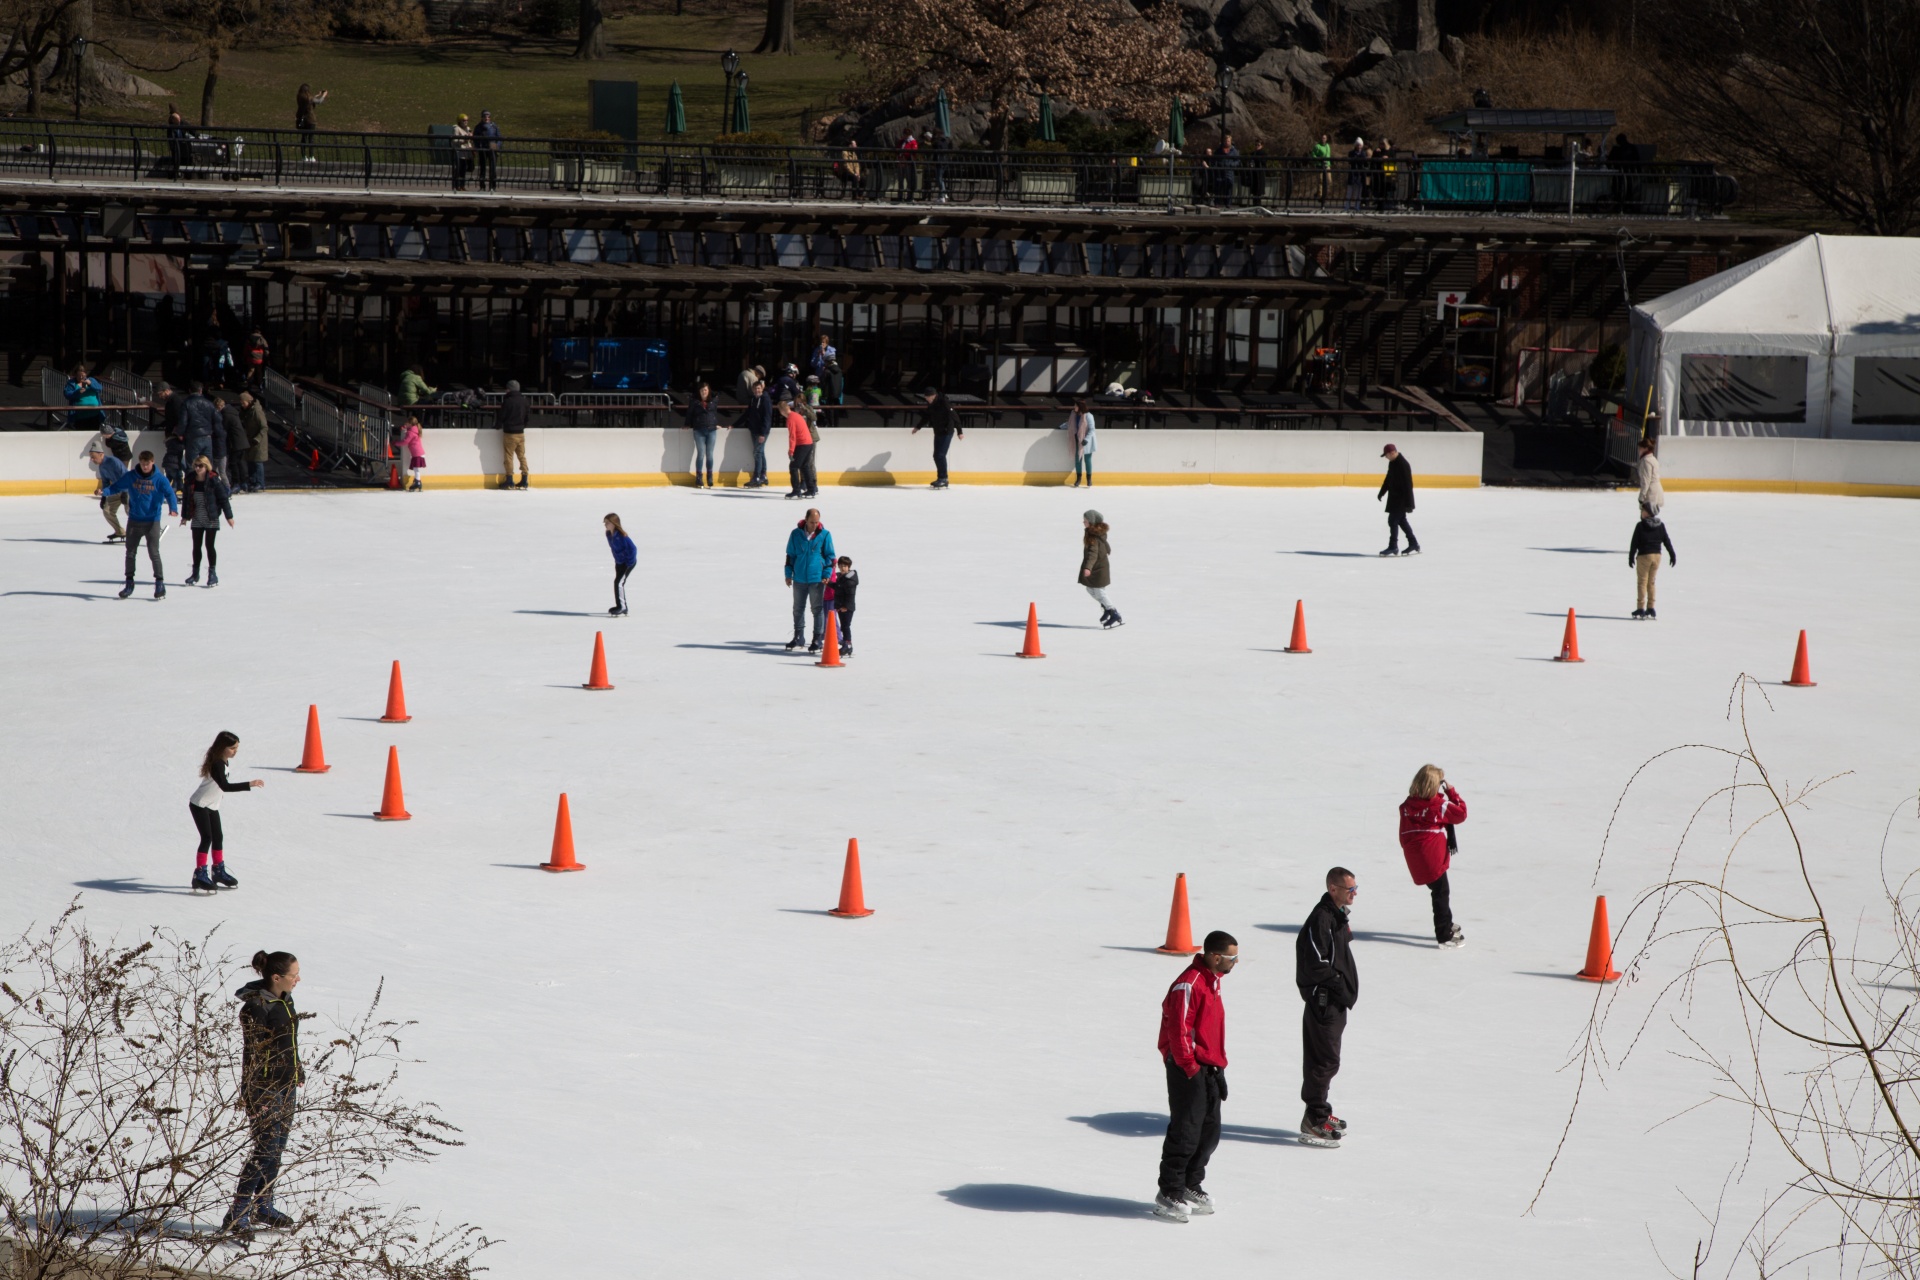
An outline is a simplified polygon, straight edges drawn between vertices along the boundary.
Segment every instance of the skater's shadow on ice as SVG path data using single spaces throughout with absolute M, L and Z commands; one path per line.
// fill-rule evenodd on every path
M 1084 1124 L 1098 1132 L 1115 1136 L 1132 1137 L 1164 1137 L 1169 1119 L 1164 1113 L 1120 1112 L 1086 1116 L 1069 1116 L 1069 1121 Z M 1302 1145 L 1296 1131 L 1231 1124 L 1222 1124 L 1221 1139 L 1268 1145 Z
M 1118 1218 L 1141 1218 L 1151 1216 L 1152 1207 L 1149 1203 L 1112 1197 L 1088 1195 L 1023 1184 L 966 1184 L 938 1193 L 951 1203 L 968 1208 L 998 1212 L 1047 1213 Z
M 1430 949 L 1436 945 L 1430 935 L 1413 935 L 1392 932 L 1353 930 L 1351 936 L 1354 941 L 1367 942 L 1381 942 Z M 1301 926 L 1292 924 L 1258 924 L 1255 928 L 1290 934 L 1299 934 Z
M 1529 550 L 1554 553 L 1611 555 L 1620 554 L 1616 549 L 1610 549 L 1583 547 L 1533 547 Z
M 1064 624 L 1052 622 L 1038 622 L 1038 626 L 1043 629 L 1071 629 L 1098 630 L 1104 628 L 1091 624 Z M 1027 622 L 1023 619 L 1011 621 L 982 621 L 975 624 L 979 625 L 1015 629 L 1024 629 Z
M 1279 551 L 1277 554 L 1292 554 L 1310 556 L 1336 558 L 1363 558 L 1370 559 L 1379 557 L 1368 553 L 1358 552 L 1341 552 L 1310 550 Z
M 596 612 L 590 611 L 574 611 L 552 610 L 518 609 L 513 612 L 522 615 L 555 616 L 562 617 L 603 617 L 608 616 L 604 610 Z
M 799 652 L 796 650 L 789 650 L 782 644 L 774 642 L 742 641 L 721 643 L 681 643 L 674 647 L 684 649 L 702 649 L 732 652 L 754 652 L 780 655 Z
M 17 590 L 0 593 L 0 596 L 32 596 L 66 598 L 85 600 L 105 600 L 113 598 L 107 595 L 89 593 L 29 590 Z
M 1619 621 L 1632 622 L 1637 620 L 1630 617 L 1615 615 L 1598 615 L 1575 612 L 1577 619 L 1583 621 Z M 1564 611 L 1528 611 L 1529 616 L 1547 617 L 1564 619 L 1566 615 Z
M 147 895 L 152 894 L 191 895 L 192 890 L 168 885 L 160 885 L 143 882 L 130 877 L 121 877 L 74 882 L 76 887 L 86 890 L 95 890 L 114 893 Z
M 9 542 L 50 543 L 55 544 L 96 546 L 103 545 L 113 545 L 94 540 L 46 537 L 18 537 L 4 539 Z

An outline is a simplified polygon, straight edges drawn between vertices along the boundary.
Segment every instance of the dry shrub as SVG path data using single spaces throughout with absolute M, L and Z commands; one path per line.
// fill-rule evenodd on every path
M 343 0 L 332 10 L 331 27 L 334 35 L 381 41 L 417 41 L 426 39 L 428 34 L 424 10 L 415 0 Z

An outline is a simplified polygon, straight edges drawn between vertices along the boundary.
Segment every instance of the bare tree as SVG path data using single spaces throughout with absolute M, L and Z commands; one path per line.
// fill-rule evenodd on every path
M 1658 754 L 1633 775 L 1679 752 L 1707 752 L 1731 765 L 1731 777 L 1702 800 L 1687 820 L 1664 881 L 1642 894 L 1620 927 L 1620 938 L 1638 937 L 1619 987 L 1599 990 L 1577 1059 L 1580 1082 L 1561 1142 L 1534 1198 L 1537 1203 L 1565 1146 L 1586 1080 L 1620 1068 L 1658 1029 L 1654 1020 L 1664 1012 L 1682 1058 L 1697 1065 L 1709 1080 L 1709 1101 L 1733 1102 L 1784 1154 L 1789 1180 L 1736 1236 L 1736 1254 L 1764 1277 L 1788 1264 L 1827 1254 L 1839 1274 L 1920 1277 L 1920 1060 L 1920 874 L 1910 853 L 1897 873 L 1886 864 L 1893 817 L 1881 839 L 1879 901 L 1849 934 L 1833 917 L 1820 871 L 1844 860 L 1810 851 L 1795 818 L 1832 778 L 1792 786 L 1772 773 L 1756 749 L 1746 699 L 1765 688 L 1743 674 L 1730 697 L 1729 719 L 1738 707 L 1741 747 L 1690 744 Z M 1705 859 L 1705 874 L 1689 874 L 1687 843 L 1698 825 L 1725 805 L 1727 842 Z M 1705 1216 L 1716 1230 L 1696 1251 L 1692 1275 L 1700 1276 L 1718 1237 L 1720 1211 Z M 1731 1037 L 1712 1030 L 1714 1013 L 1730 1013 Z M 1857 939 L 1886 938 L 1877 954 L 1861 954 Z M 1624 1031 L 1608 1032 L 1614 1017 L 1624 1017 Z
M 417 1209 L 384 1207 L 374 1198 L 384 1173 L 397 1162 L 426 1160 L 459 1139 L 430 1105 L 405 1101 L 397 1090 L 402 1024 L 380 1017 L 378 993 L 362 1013 L 307 1040 L 321 1046 L 308 1063 L 300 1108 L 274 1190 L 276 1203 L 296 1219 L 292 1228 L 243 1240 L 217 1231 L 251 1140 L 248 1120 L 239 1107 L 240 1032 L 226 976 L 238 967 L 210 947 L 156 928 L 133 946 L 91 935 L 75 905 L 50 926 L 0 948 L 0 1228 L 16 1242 L 11 1280 L 113 1280 L 238 1268 L 261 1280 L 467 1280 L 488 1240 L 472 1227 L 422 1223 Z
M 1778 193 L 1824 208 L 1866 234 L 1905 235 L 1920 227 L 1920 5 L 1903 0 L 1656 0 L 1650 18 L 1663 62 L 1656 93 L 1683 139 L 1705 154 Z
M 604 31 L 604 12 L 602 0 L 579 0 L 578 38 L 574 58 L 584 60 L 599 60 L 607 57 Z
M 1131 121 L 1165 120 L 1171 94 L 1210 95 L 1213 75 L 1207 60 L 1184 45 L 1177 8 L 1167 3 L 1137 12 L 1124 0 L 834 0 L 834 23 L 849 50 L 867 67 L 867 93 L 885 98 L 901 93 L 922 104 L 943 86 L 955 102 L 987 101 L 992 142 L 1002 144 L 1014 105 L 1044 85 L 1079 106 L 1104 110 Z
M 322 7 L 314 0 L 132 0 L 133 12 L 173 38 L 198 46 L 207 63 L 201 94 L 200 127 L 213 127 L 215 100 L 224 54 L 232 49 L 288 33 L 321 21 Z
M 76 9 L 81 7 L 87 0 L 0 0 L 0 22 L 4 22 L 7 42 L 0 54 L 0 81 L 24 72 L 27 92 L 25 108 L 28 115 L 39 112 L 46 62 L 50 57 L 63 56 Z

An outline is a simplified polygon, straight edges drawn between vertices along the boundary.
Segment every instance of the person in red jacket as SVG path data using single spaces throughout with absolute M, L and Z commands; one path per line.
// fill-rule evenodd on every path
M 1443 769 L 1427 763 L 1415 775 L 1407 799 L 1401 804 L 1399 837 L 1413 883 L 1431 888 L 1435 934 L 1441 948 L 1456 948 L 1464 944 L 1464 934 L 1452 919 L 1448 875 L 1452 851 L 1457 847 L 1451 827 L 1466 820 L 1468 811 L 1460 794 L 1445 782 Z
M 1202 1187 L 1208 1162 L 1221 1137 L 1221 1103 L 1227 1098 L 1224 1010 L 1219 991 L 1221 978 L 1232 970 L 1238 959 L 1237 940 L 1222 930 L 1207 934 L 1201 952 L 1174 982 L 1163 1002 L 1158 1048 L 1166 1069 L 1170 1118 L 1163 1146 L 1154 1216 L 1184 1224 L 1191 1214 L 1213 1214 L 1213 1203 Z

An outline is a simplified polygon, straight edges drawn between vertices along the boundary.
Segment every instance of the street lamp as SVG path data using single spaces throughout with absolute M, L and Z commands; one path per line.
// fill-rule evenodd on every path
M 730 131 L 732 127 L 734 82 L 740 67 L 740 58 L 730 46 L 721 57 L 721 63 L 726 79 L 726 87 L 723 110 L 722 132 Z
M 83 63 L 87 42 L 85 36 L 77 35 L 72 39 L 74 96 L 74 119 L 79 120 L 82 114 L 82 77 Z
M 1232 68 L 1221 62 L 1216 66 L 1216 85 L 1219 101 L 1220 123 L 1220 132 L 1223 147 L 1227 131 L 1228 98 L 1231 92 L 1235 73 Z

